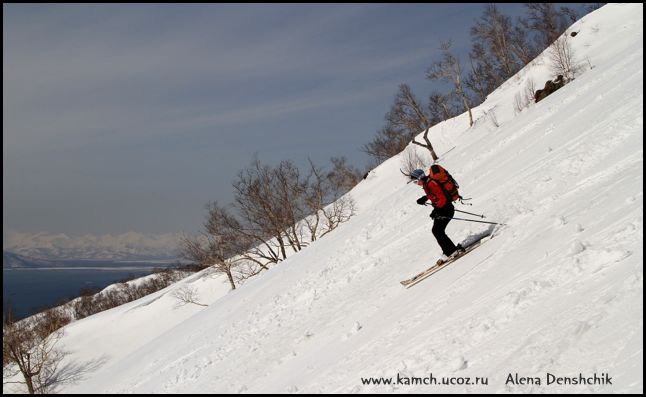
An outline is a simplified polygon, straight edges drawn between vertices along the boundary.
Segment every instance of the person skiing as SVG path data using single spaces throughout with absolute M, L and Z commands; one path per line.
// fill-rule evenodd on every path
M 440 184 L 425 174 L 423 170 L 419 169 L 415 169 L 410 174 L 411 179 L 417 180 L 417 183 L 423 187 L 425 194 L 417 200 L 417 204 L 424 206 L 429 199 L 434 209 L 430 215 L 434 222 L 432 232 L 441 248 L 446 258 L 445 259 L 464 251 L 463 247 L 459 244 L 456 246 L 450 238 L 446 234 L 445 230 L 454 215 L 455 211 L 452 201 L 448 194 Z

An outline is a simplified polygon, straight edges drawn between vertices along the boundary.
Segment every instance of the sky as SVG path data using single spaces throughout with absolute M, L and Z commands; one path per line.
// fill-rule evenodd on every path
M 359 150 L 381 128 L 399 84 L 408 83 L 419 98 L 426 98 L 434 86 L 423 74 L 437 56 L 439 41 L 451 38 L 458 53 L 466 54 L 470 47 L 469 28 L 484 9 L 482 4 L 322 4 L 310 5 L 288 4 L 102 4 L 3 4 L 3 240 L 8 232 L 86 234 L 196 232 L 202 228 L 208 201 L 231 202 L 234 176 L 257 155 L 263 163 L 274 164 L 288 158 L 303 166 L 309 157 L 320 165 L 328 165 L 331 156 L 344 156 L 362 170 L 370 159 Z M 499 5 L 500 10 L 512 17 L 523 13 L 521 4 Z

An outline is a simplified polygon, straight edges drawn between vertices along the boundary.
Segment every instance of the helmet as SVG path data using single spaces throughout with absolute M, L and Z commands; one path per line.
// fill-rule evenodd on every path
M 410 175 L 411 179 L 415 179 L 418 180 L 424 176 L 425 174 L 423 170 L 421 169 L 416 169 L 412 171 L 411 170 Z

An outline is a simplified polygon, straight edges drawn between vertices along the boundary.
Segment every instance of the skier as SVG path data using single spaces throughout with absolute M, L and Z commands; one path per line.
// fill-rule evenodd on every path
M 441 260 L 445 260 L 452 256 L 464 251 L 463 247 L 459 244 L 456 246 L 446 234 L 445 230 L 454 215 L 455 210 L 451 200 L 448 194 L 439 183 L 426 175 L 422 169 L 415 169 L 410 174 L 411 179 L 417 180 L 418 184 L 423 187 L 425 194 L 417 200 L 417 204 L 424 205 L 430 199 L 434 208 L 430 215 L 434 221 L 432 232 L 441 248 L 443 252 L 444 256 Z

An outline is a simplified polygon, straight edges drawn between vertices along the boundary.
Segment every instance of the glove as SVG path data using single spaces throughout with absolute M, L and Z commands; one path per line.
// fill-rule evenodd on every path
M 421 205 L 425 205 L 425 204 L 428 199 L 429 198 L 425 195 L 416 200 L 417 204 Z
M 435 219 L 440 215 L 437 213 L 437 209 L 434 209 L 430 214 L 431 219 Z

